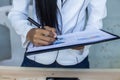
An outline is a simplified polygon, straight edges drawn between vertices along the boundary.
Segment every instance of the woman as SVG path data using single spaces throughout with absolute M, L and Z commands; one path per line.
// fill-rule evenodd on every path
M 28 14 L 28 7 L 30 3 L 30 0 L 20 0 L 22 1 L 17 0 L 13 0 L 13 7 L 11 11 L 8 16 L 9 20 L 11 21 L 12 25 L 16 31 L 21 37 L 22 43 L 24 48 L 25 47 L 26 48 L 28 43 L 31 42 L 36 46 L 43 46 L 48 45 L 55 41 L 56 35 L 60 35 L 65 34 L 77 32 L 88 30 L 101 29 L 103 25 L 102 24 L 102 20 L 106 15 L 106 0 L 99 0 L 101 1 L 93 0 L 47 0 L 33 0 L 33 12 L 34 20 L 41 24 L 44 28 L 44 30 L 31 25 L 30 26 L 30 22 L 27 20 Z M 28 56 L 25 55 L 24 60 L 22 64 L 22 66 L 27 67 L 49 67 L 56 68 L 54 67 L 61 68 L 89 68 L 88 54 L 89 52 L 89 46 L 81 46 L 79 47 L 71 48 L 69 49 L 59 50 L 48 52 L 38 54 L 34 55 Z

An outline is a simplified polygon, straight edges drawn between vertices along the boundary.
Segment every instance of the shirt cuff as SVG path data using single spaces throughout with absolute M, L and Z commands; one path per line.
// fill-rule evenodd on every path
M 26 48 L 28 44 L 30 41 L 27 40 L 27 33 L 34 27 L 28 26 L 24 29 L 23 35 L 21 37 L 22 44 L 23 48 Z

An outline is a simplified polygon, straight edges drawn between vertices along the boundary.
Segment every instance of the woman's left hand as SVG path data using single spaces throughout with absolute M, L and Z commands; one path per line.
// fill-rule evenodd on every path
M 74 47 L 71 49 L 80 50 L 84 49 L 84 46 L 80 46 L 78 47 Z

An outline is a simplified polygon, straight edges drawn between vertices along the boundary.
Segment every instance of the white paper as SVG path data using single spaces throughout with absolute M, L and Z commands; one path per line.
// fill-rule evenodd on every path
M 92 31 L 87 31 L 77 32 L 71 33 L 64 35 L 57 36 L 58 40 L 56 40 L 53 44 L 46 46 L 42 46 L 36 47 L 32 45 L 34 44 L 30 43 L 28 47 L 27 52 L 30 52 L 37 51 L 50 49 L 59 48 L 67 46 L 75 45 L 79 44 L 82 45 L 80 44 L 92 43 L 97 42 L 108 39 L 116 38 L 116 36 L 114 36 L 105 32 L 104 32 L 100 30 L 96 30 Z

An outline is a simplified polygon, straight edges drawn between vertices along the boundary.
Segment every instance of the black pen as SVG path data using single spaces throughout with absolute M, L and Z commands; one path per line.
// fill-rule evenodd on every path
M 39 28 L 43 28 L 42 25 L 41 25 L 32 19 L 33 18 L 28 17 L 27 20 Z

